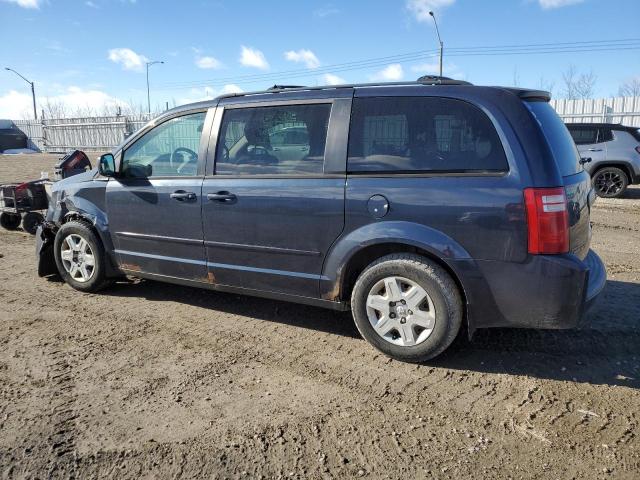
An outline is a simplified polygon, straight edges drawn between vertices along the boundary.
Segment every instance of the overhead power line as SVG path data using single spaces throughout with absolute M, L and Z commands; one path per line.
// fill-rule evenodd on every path
M 313 69 L 297 69 L 256 74 L 222 77 L 184 82 L 172 82 L 159 85 L 160 90 L 181 90 L 202 87 L 218 87 L 233 83 L 268 83 L 281 81 L 286 79 L 316 77 L 323 74 L 329 73 L 333 74 L 384 66 L 395 63 L 402 63 L 436 59 L 438 50 L 421 50 L 405 53 L 328 65 Z M 544 43 L 534 44 L 452 47 L 447 49 L 446 57 L 498 56 L 497 55 L 511 56 L 516 55 L 582 53 L 588 53 L 627 50 L 640 50 L 640 38 L 627 39 Z

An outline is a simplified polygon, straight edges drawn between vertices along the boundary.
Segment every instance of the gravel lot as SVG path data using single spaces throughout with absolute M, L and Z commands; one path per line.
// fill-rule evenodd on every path
M 592 214 L 594 225 L 593 248 L 604 258 L 610 278 L 603 297 L 591 315 L 591 330 L 555 332 L 504 329 L 480 331 L 471 344 L 463 342 L 435 362 L 417 366 L 392 361 L 374 351 L 357 333 L 349 315 L 304 306 L 136 280 L 120 284 L 98 295 L 81 294 L 57 281 L 36 277 L 33 236 L 0 230 L 0 460 L 2 478 L 189 478 L 500 478 L 640 478 L 640 204 L 640 188 L 632 188 L 623 200 L 598 200 Z M 39 177 L 41 171 L 52 172 L 56 156 L 0 156 L 0 183 Z

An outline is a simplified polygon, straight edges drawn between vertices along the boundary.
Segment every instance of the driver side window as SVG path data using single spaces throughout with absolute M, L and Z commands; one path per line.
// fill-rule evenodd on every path
M 198 161 L 198 151 L 204 123 L 206 112 L 201 112 L 171 119 L 155 127 L 135 142 L 124 151 L 122 172 L 124 176 L 129 178 L 146 177 L 191 176 L 197 175 Z

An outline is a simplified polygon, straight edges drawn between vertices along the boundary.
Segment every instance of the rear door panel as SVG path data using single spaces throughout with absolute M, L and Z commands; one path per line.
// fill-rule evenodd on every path
M 315 103 L 332 103 L 324 156 L 324 173 L 309 175 L 245 175 L 233 177 L 214 174 L 214 159 L 224 108 L 217 108 L 208 152 L 207 173 L 203 185 L 202 217 L 204 232 L 204 242 L 209 279 L 218 284 L 263 291 L 281 293 L 315 298 L 319 296 L 319 287 L 325 255 L 344 229 L 344 220 L 346 148 L 351 98 L 319 100 Z M 219 201 L 207 197 L 225 192 L 235 195 L 233 201 Z M 269 105 L 302 103 L 292 102 L 269 102 Z M 235 107 L 250 108 L 250 104 Z

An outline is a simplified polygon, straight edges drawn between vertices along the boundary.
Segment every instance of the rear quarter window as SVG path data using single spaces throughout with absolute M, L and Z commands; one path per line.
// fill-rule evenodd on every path
M 508 170 L 508 165 L 502 144 L 492 122 L 481 109 L 465 101 L 433 97 L 373 97 L 354 99 L 349 140 L 348 172 L 394 172 L 398 173 L 441 172 L 500 172 Z
M 562 176 L 568 176 L 573 175 L 583 170 L 580 164 L 580 156 L 575 143 L 566 126 L 549 103 L 542 101 L 530 101 L 525 103 L 540 127 Z

